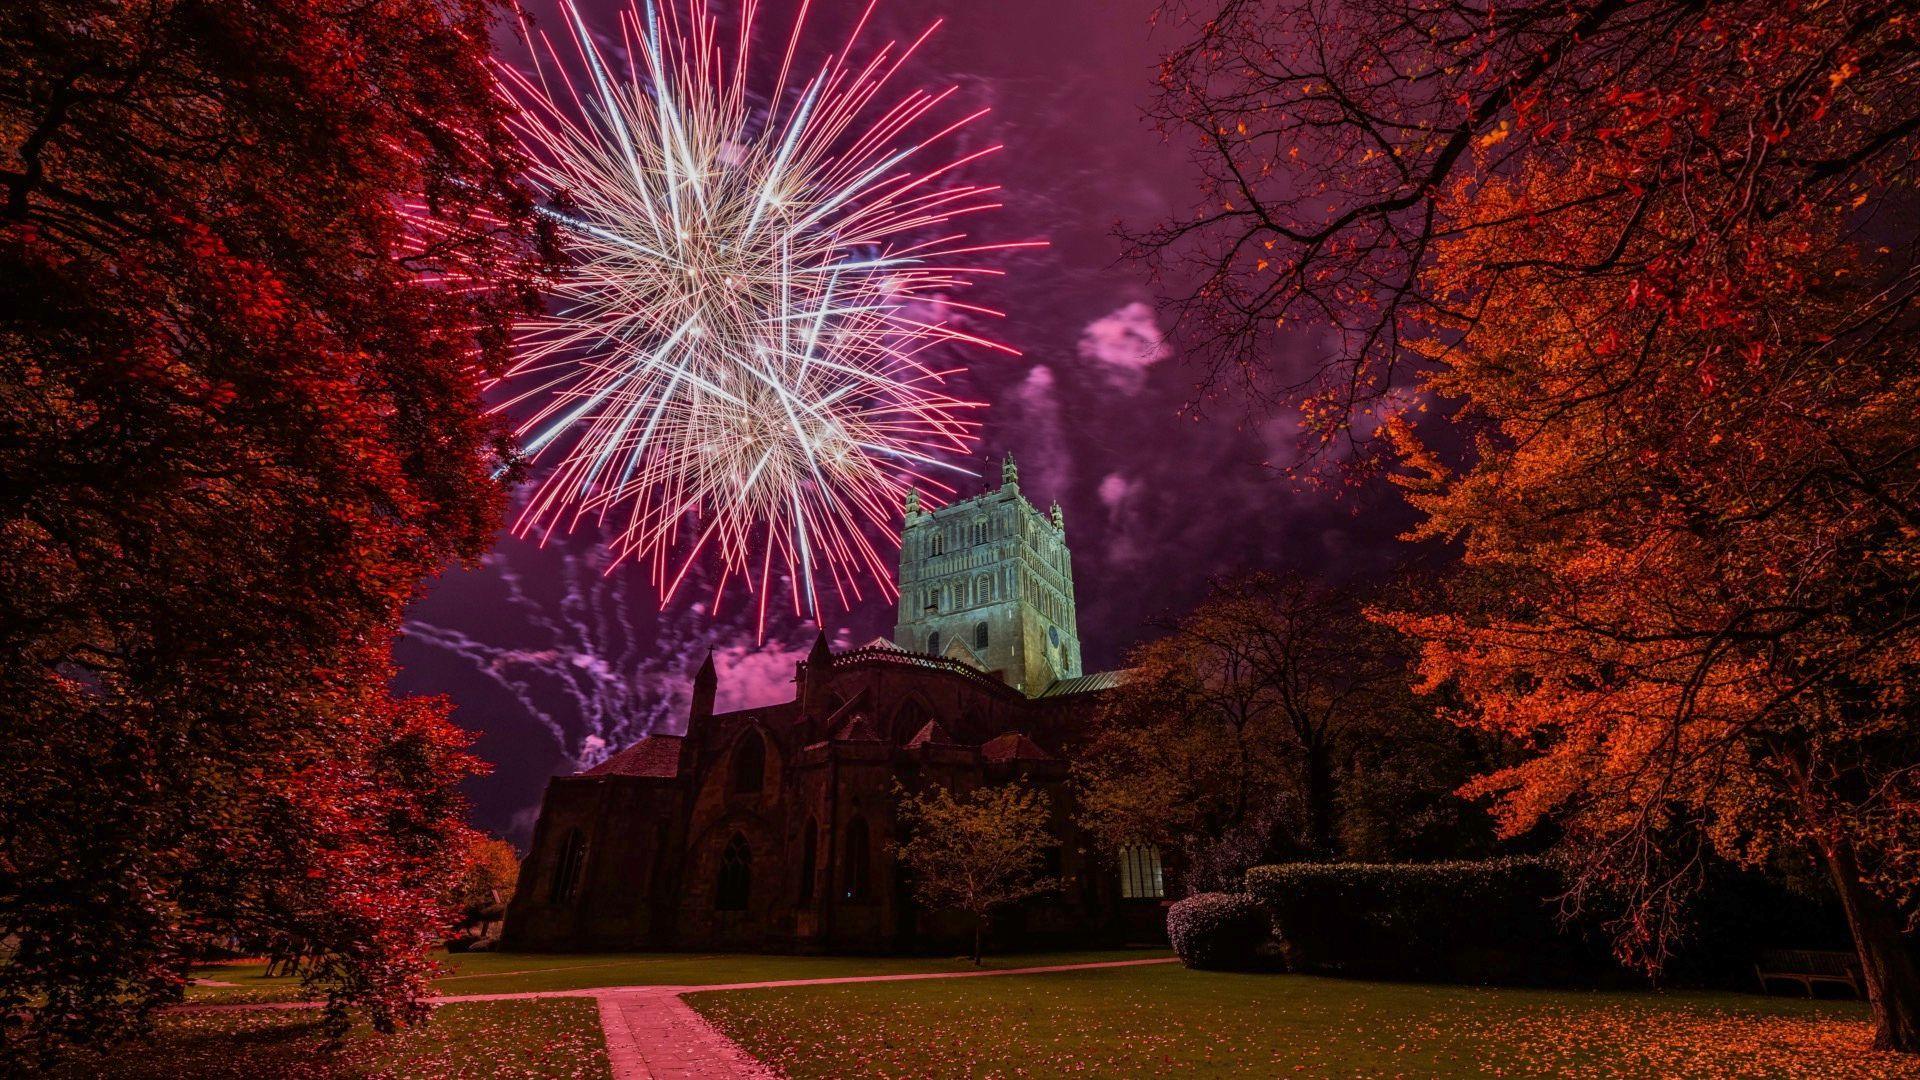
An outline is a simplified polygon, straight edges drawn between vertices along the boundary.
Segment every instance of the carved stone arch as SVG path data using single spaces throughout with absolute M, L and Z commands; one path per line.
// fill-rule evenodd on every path
M 739 741 L 735 748 L 730 768 L 730 786 L 732 794 L 757 794 L 764 790 L 766 766 L 766 752 L 764 740 L 755 733 L 751 733 Z
M 889 730 L 895 742 L 903 743 L 910 739 L 928 723 L 935 719 L 935 711 L 916 695 L 910 694 L 895 709 L 889 724 Z
M 554 865 L 548 884 L 548 900 L 555 904 L 571 904 L 578 895 L 584 874 L 587 855 L 587 841 L 582 829 L 575 827 L 567 830 L 561 839 Z
M 801 854 L 797 898 L 798 902 L 803 905 L 811 904 L 815 900 L 819 842 L 819 826 L 817 820 L 810 815 L 805 824 L 801 844 Z
M 727 755 L 723 772 L 724 782 L 723 795 L 728 796 L 760 794 L 767 790 L 769 782 L 777 778 L 777 770 L 781 763 L 779 746 L 758 722 L 748 724 L 734 739 Z M 776 771 L 769 773 L 769 762 L 774 765 Z
M 865 815 L 856 813 L 847 823 L 840 852 L 839 884 L 841 900 L 858 903 L 872 900 L 874 893 L 873 883 L 872 830 Z
M 750 946 L 762 941 L 766 932 L 770 915 L 783 901 L 786 861 L 779 833 L 762 813 L 738 807 L 698 826 L 686 849 L 684 886 L 678 898 L 683 928 L 695 938 L 725 945 Z
M 715 910 L 746 912 L 750 905 L 752 890 L 752 847 L 741 832 L 731 834 L 719 860 L 715 889 Z

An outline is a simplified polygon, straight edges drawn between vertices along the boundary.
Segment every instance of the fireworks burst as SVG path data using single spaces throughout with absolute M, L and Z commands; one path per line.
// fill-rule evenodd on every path
M 504 69 L 502 83 L 520 109 L 519 132 L 549 214 L 566 235 L 575 264 L 556 288 L 552 313 L 522 327 L 510 409 L 527 416 L 518 433 L 545 473 L 515 530 L 548 534 L 590 517 L 613 526 L 616 557 L 646 564 L 665 603 L 705 551 L 719 553 L 719 593 L 736 577 L 758 594 L 762 622 L 775 576 L 792 581 L 795 612 L 816 616 L 827 585 L 846 607 L 859 599 L 864 578 L 891 592 L 891 571 L 867 533 L 891 521 L 910 486 L 947 491 L 931 474 L 974 441 L 973 403 L 948 395 L 936 353 L 951 342 L 1013 352 L 962 329 L 963 313 L 998 314 L 951 299 L 954 290 L 992 269 L 966 264 L 977 253 L 1025 244 L 971 244 L 954 220 L 995 206 L 992 188 L 951 180 L 962 167 L 999 147 L 954 156 L 944 148 L 985 110 L 941 124 L 954 90 L 892 92 L 888 84 L 939 23 L 910 44 L 860 49 L 870 4 L 840 50 L 809 71 L 799 64 L 806 3 L 778 47 L 778 76 L 756 94 L 755 0 L 746 0 L 731 35 L 700 4 L 630 7 L 620 15 L 620 48 L 597 44 L 570 0 L 561 0 L 570 51 L 536 34 L 532 74 Z

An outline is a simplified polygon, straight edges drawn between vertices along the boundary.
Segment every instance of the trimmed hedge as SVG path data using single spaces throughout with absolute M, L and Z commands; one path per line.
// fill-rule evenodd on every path
M 1613 970 L 1603 941 L 1581 928 L 1560 926 L 1556 899 L 1565 889 L 1561 874 L 1550 864 L 1536 858 L 1501 859 L 1423 864 L 1292 864 L 1255 867 L 1246 876 L 1248 890 L 1270 916 L 1288 966 L 1294 971 L 1440 981 L 1551 985 L 1590 981 Z
M 1174 903 L 1167 912 L 1168 936 L 1177 955 L 1188 967 L 1215 970 L 1249 969 L 1267 966 L 1271 958 L 1272 927 L 1268 916 L 1252 896 L 1245 893 L 1200 893 Z

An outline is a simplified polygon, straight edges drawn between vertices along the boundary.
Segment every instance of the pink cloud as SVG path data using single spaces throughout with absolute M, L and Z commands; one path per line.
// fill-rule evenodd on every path
M 1148 369 L 1172 355 L 1152 306 L 1144 302 L 1134 301 L 1120 307 L 1083 328 L 1076 350 L 1082 358 L 1099 364 L 1117 387 L 1129 394 L 1138 393 L 1145 385 Z
M 742 637 L 713 648 L 718 684 L 716 690 L 716 711 L 723 712 L 767 706 L 793 701 L 795 665 L 806 658 L 814 639 L 810 635 L 798 644 L 770 641 L 757 645 Z M 849 649 L 848 635 L 844 629 L 831 635 L 830 645 L 836 652 Z

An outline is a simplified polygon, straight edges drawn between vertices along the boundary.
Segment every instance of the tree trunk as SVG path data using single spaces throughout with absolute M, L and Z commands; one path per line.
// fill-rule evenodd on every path
M 1823 854 L 1847 918 L 1861 963 L 1866 996 L 1875 1022 L 1874 1049 L 1920 1052 L 1920 969 L 1897 910 L 1863 884 L 1854 847 L 1843 837 L 1822 842 Z
M 988 915 L 980 914 L 976 920 L 972 960 L 976 967 L 982 966 L 982 951 L 984 934 L 988 924 Z
M 1308 845 L 1315 857 L 1331 859 L 1334 855 L 1334 786 L 1332 748 L 1322 740 L 1313 740 L 1307 744 L 1306 794 L 1308 815 Z

